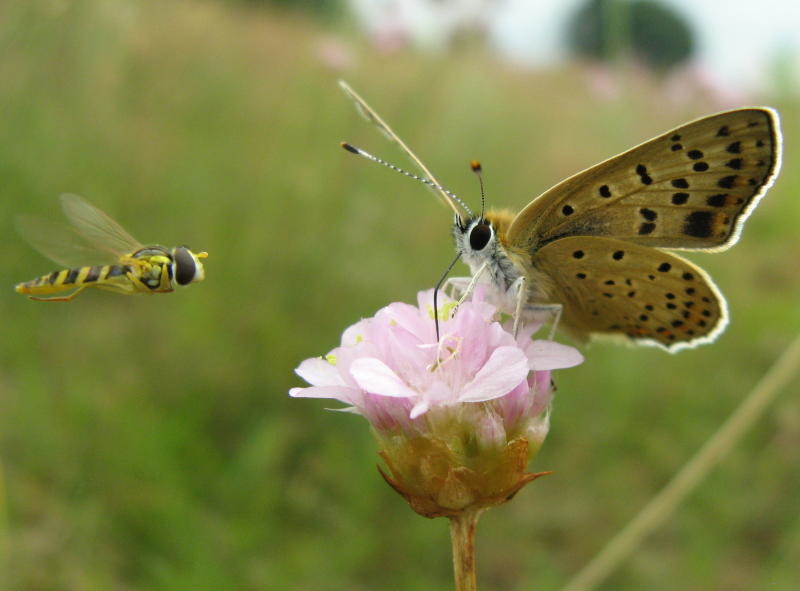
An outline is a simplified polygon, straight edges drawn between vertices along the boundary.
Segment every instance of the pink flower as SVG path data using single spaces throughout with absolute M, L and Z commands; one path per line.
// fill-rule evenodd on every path
M 436 477 L 445 480 L 452 469 L 471 470 L 486 471 L 481 451 L 493 454 L 504 449 L 514 449 L 514 477 L 500 478 L 501 486 L 490 485 L 487 489 L 502 495 L 521 478 L 517 457 L 524 446 L 523 470 L 531 451 L 537 451 L 548 431 L 548 410 L 552 395 L 550 371 L 577 365 L 584 359 L 576 349 L 550 341 L 530 339 L 539 326 L 524 326 L 516 337 L 497 320 L 498 311 L 477 292 L 454 311 L 455 302 L 444 295 L 439 301 L 440 338 L 437 344 L 433 312 L 433 290 L 419 293 L 417 306 L 394 302 L 344 331 L 341 345 L 322 358 L 305 359 L 295 371 L 312 386 L 290 390 L 292 397 L 333 398 L 348 404 L 347 410 L 363 415 L 372 425 L 394 479 L 386 479 L 413 504 L 409 496 L 441 497 L 441 482 L 434 485 L 419 475 L 418 463 L 446 457 L 444 472 Z M 439 510 L 456 510 L 480 501 L 487 488 L 470 481 L 466 497 L 462 486 L 445 492 L 446 499 L 435 498 L 433 514 L 444 514 Z

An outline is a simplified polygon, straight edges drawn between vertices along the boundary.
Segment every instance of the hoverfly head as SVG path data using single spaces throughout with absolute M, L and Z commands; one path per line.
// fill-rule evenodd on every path
M 184 286 L 197 281 L 201 281 L 205 278 L 204 267 L 201 260 L 208 256 L 206 252 L 195 253 L 185 246 L 181 246 L 173 249 L 174 271 L 173 275 L 179 285 Z

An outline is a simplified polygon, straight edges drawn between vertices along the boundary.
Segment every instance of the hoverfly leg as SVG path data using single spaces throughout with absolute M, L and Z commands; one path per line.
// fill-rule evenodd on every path
M 75 298 L 78 294 L 82 292 L 87 286 L 81 286 L 67 296 L 40 297 L 38 296 L 28 296 L 31 300 L 47 302 L 68 302 Z
M 132 282 L 124 285 L 120 284 L 112 284 L 97 284 L 93 287 L 106 291 L 109 291 L 125 295 L 130 295 L 135 294 L 137 290 Z

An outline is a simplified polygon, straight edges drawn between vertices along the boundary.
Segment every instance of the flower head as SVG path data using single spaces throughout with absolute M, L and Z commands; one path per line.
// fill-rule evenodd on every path
M 531 456 L 537 451 L 548 431 L 548 410 L 552 395 L 550 370 L 575 366 L 583 360 L 578 350 L 550 341 L 530 339 L 538 325 L 529 325 L 521 329 L 516 337 L 498 321 L 499 312 L 478 293 L 455 310 L 455 302 L 445 297 L 439 311 L 441 336 L 437 343 L 433 313 L 433 290 L 419 293 L 417 306 L 394 302 L 344 331 L 341 344 L 324 358 L 305 359 L 295 371 L 312 386 L 290 390 L 291 397 L 335 398 L 347 404 L 347 410 L 363 415 L 372 426 L 392 476 L 384 475 L 389 483 L 405 497 L 417 511 L 430 516 L 450 514 L 471 506 L 488 506 L 502 502 L 535 476 L 523 472 Z

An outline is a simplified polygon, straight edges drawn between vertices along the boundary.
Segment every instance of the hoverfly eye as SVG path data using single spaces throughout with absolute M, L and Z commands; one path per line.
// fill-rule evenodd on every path
M 481 251 L 489 242 L 492 236 L 492 228 L 486 223 L 482 222 L 475 225 L 470 232 L 470 245 L 474 251 Z
M 194 258 L 188 248 L 184 247 L 179 247 L 174 250 L 173 254 L 175 265 L 175 276 L 176 282 L 180 285 L 187 285 L 194 280 L 196 272 L 196 266 Z

